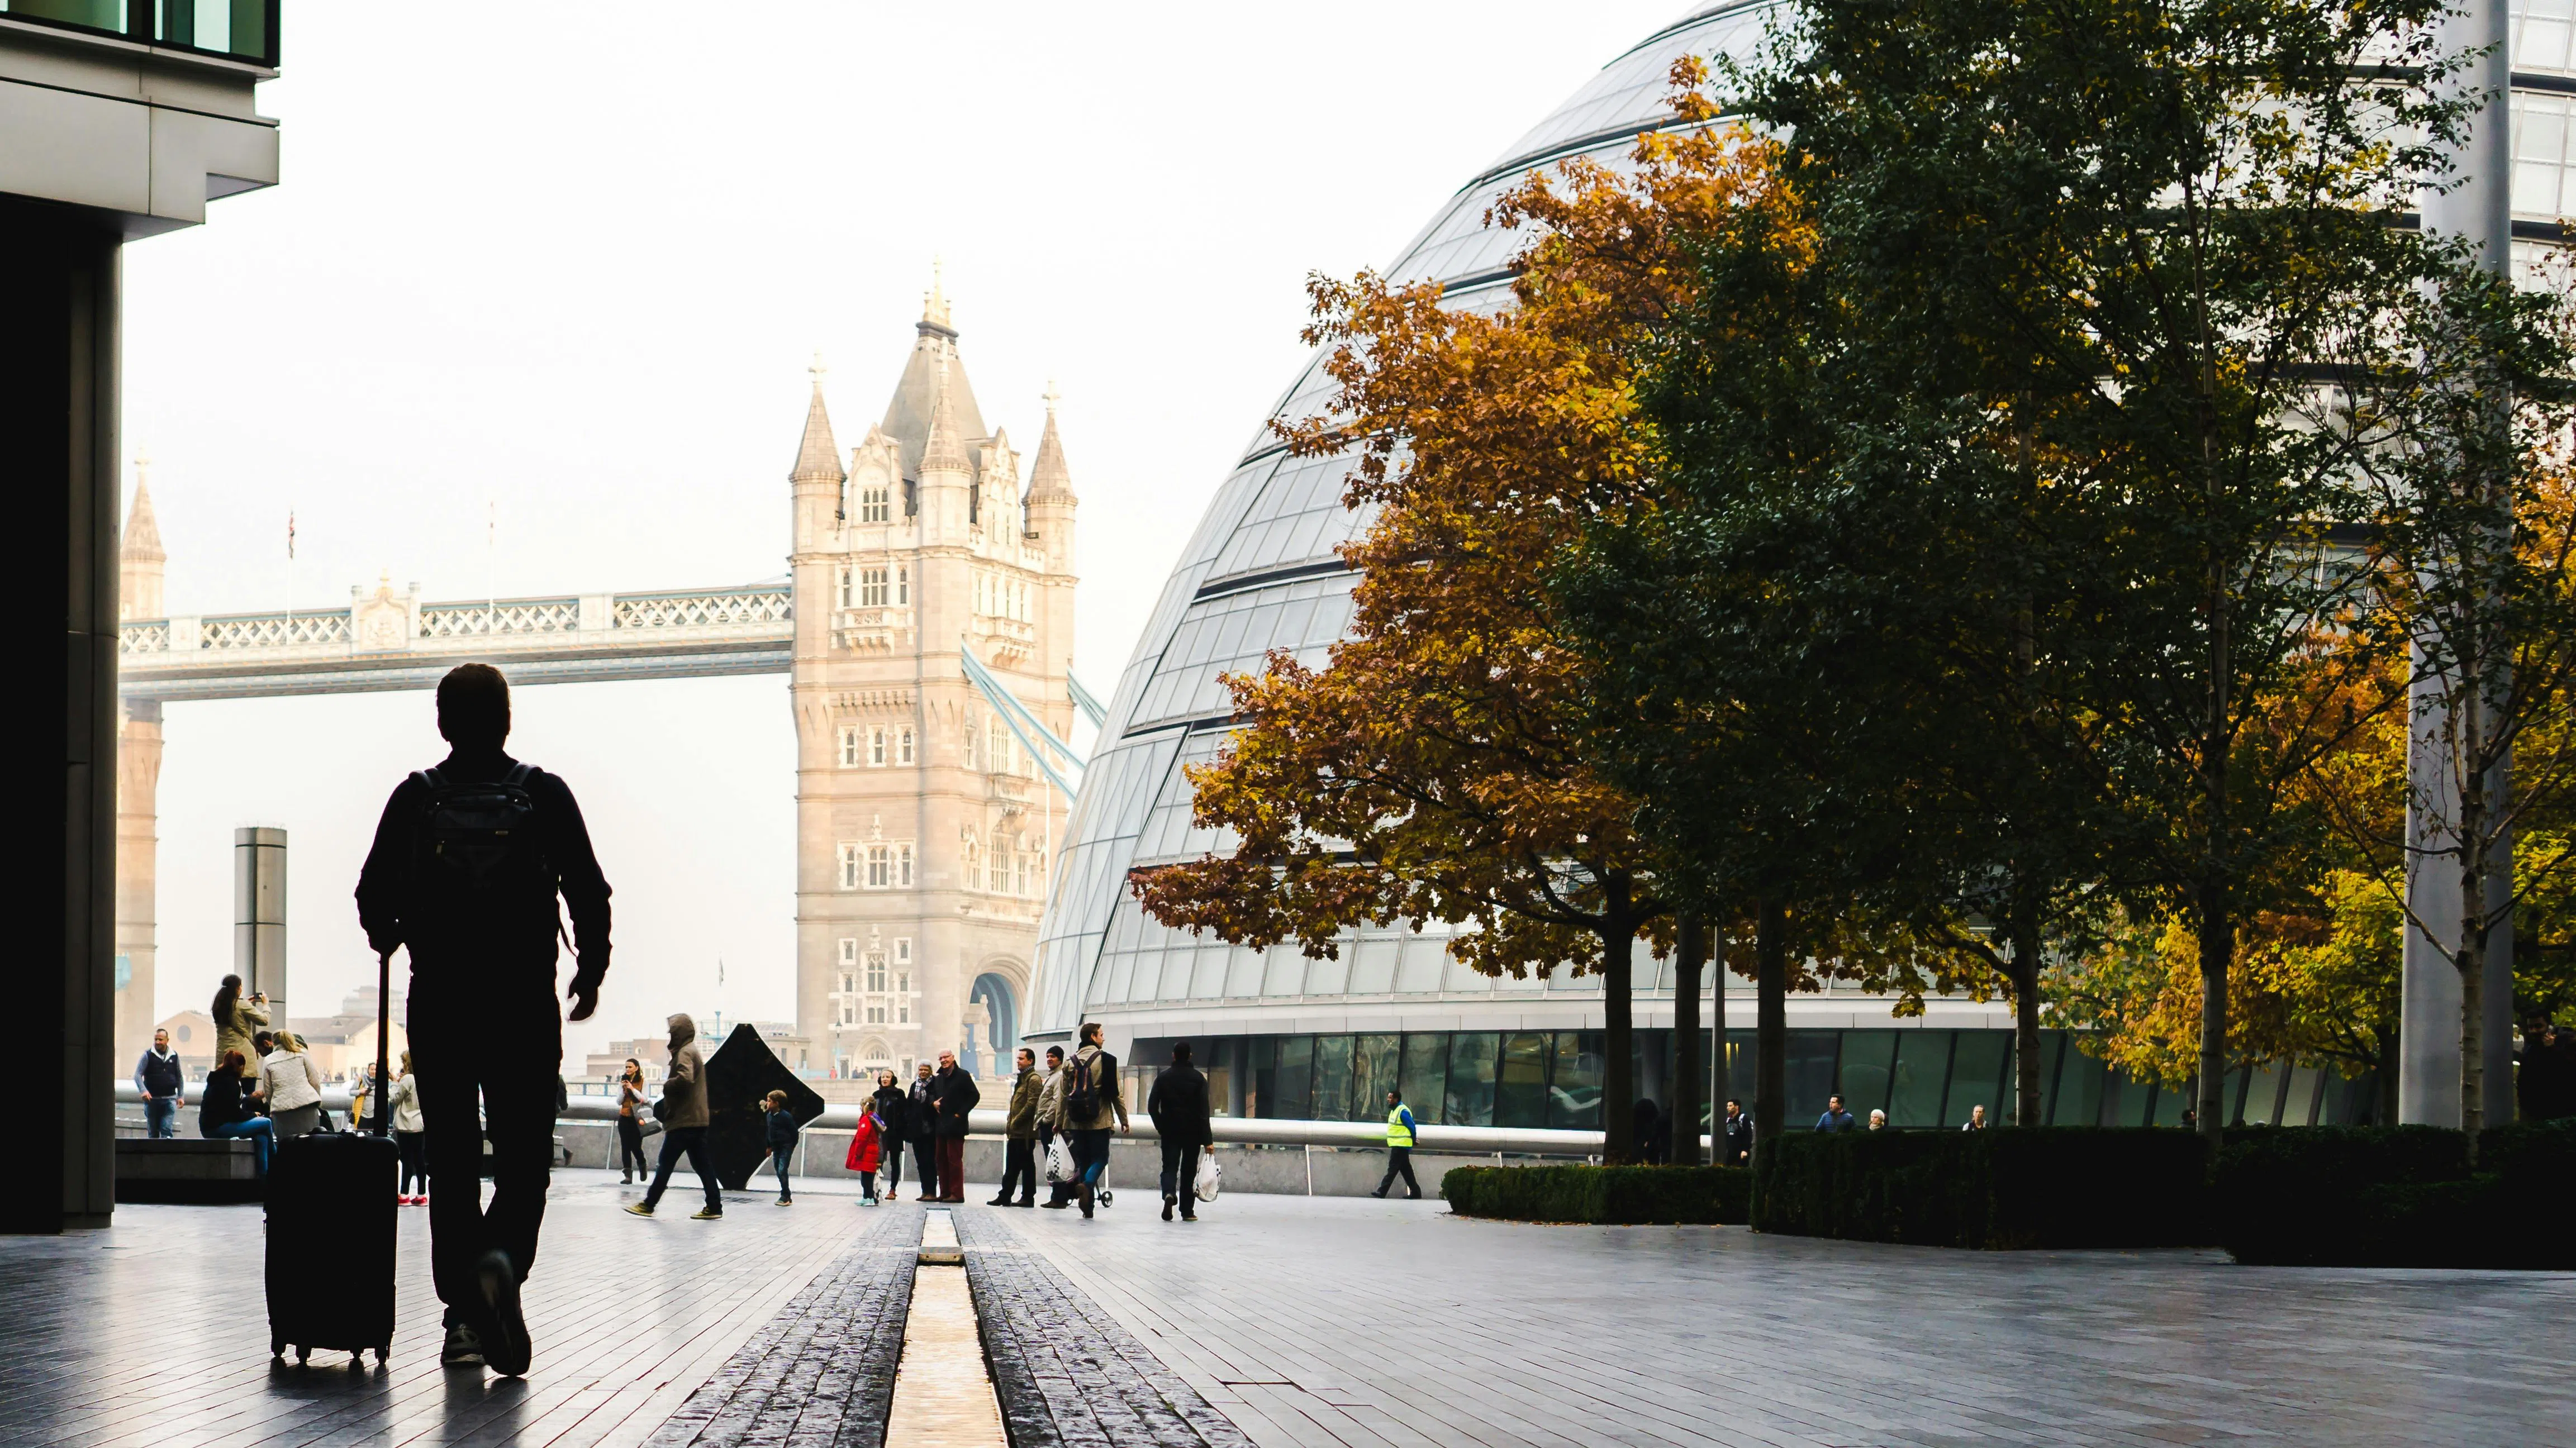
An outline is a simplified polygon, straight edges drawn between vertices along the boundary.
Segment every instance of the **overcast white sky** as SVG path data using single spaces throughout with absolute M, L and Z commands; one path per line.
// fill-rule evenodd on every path
M 208 224 L 127 251 L 126 451 L 150 454 L 173 613 L 333 606 L 382 572 L 437 599 L 735 584 L 785 572 L 787 482 L 816 348 L 843 448 L 883 412 L 937 255 L 985 419 L 1033 450 L 1051 377 L 1081 506 L 1078 675 L 1105 693 L 1206 500 L 1299 362 L 1304 276 L 1385 264 L 1442 201 L 1609 58 L 1682 12 L 1681 0 L 1148 6 L 792 4 L 507 7 L 507 21 L 427 20 L 413 8 L 293 2 L 285 8 L 283 77 L 262 87 L 261 110 L 283 121 L 282 185 L 213 204 Z M 655 1030 L 671 1009 L 792 1018 L 792 744 L 783 677 L 543 687 L 519 695 L 513 751 L 561 773 L 581 795 L 616 895 L 616 961 L 600 1015 L 569 1047 Z M 248 822 L 290 829 L 290 959 L 296 1014 L 322 1014 L 373 973 L 349 894 L 384 794 L 441 752 L 425 693 L 172 705 L 159 798 L 159 1012 L 202 1004 L 230 962 L 230 832 Z

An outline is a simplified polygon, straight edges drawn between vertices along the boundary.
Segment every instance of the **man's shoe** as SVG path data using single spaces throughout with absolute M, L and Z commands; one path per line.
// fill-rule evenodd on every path
M 1374 1198 L 1379 1199 L 1384 1199 L 1387 1193 L 1383 1188 L 1372 1192 L 1370 1195 Z
M 1409 1194 L 1407 1200 L 1422 1200 L 1422 1194 L 1418 1191 L 1414 1191 Z
M 1040 1204 L 1043 1209 L 1066 1209 L 1069 1205 L 1067 1201 L 1050 1199 L 1047 1203 Z
M 1093 1214 L 1095 1202 L 1095 1192 L 1092 1184 L 1086 1181 L 1079 1187 L 1077 1200 L 1083 1214 L 1087 1219 Z
M 1180 1218 L 1183 1222 L 1194 1223 L 1198 1220 L 1193 1212 L 1184 1211 Z
M 486 1252 L 476 1266 L 477 1282 L 486 1310 L 485 1362 L 495 1373 L 519 1378 L 528 1372 L 532 1358 L 532 1348 L 521 1310 L 519 1284 L 513 1264 L 505 1252 L 495 1249 Z
M 655 1214 L 655 1209 L 650 1203 L 642 1202 L 628 1203 L 625 1208 L 628 1213 L 649 1218 Z
M 1167 1194 L 1163 1198 L 1162 1219 L 1167 1222 L 1172 1221 L 1175 1215 L 1176 1199 L 1173 1195 Z
M 1031 1208 L 1036 1205 L 1034 1197 L 1030 1196 L 1009 1204 L 1021 1208 Z
M 985 1205 L 998 1207 L 1007 1206 L 1013 1204 L 1006 1195 L 997 1197 L 986 1202 Z
M 691 1214 L 691 1220 L 721 1220 L 724 1215 L 720 1208 L 703 1208 Z
M 481 1341 L 472 1328 L 461 1322 L 453 1322 L 448 1325 L 440 1359 L 442 1367 L 484 1366 L 486 1359 Z

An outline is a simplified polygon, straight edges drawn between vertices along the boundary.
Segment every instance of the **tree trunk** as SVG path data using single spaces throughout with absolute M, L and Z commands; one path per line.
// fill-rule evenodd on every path
M 2487 886 L 2487 770 L 2482 770 L 2485 708 L 2478 686 L 2460 689 L 2451 726 L 2468 741 L 2454 755 L 2465 763 L 2459 778 L 2457 831 L 2460 871 L 2460 909 L 2455 965 L 2461 980 L 2460 1128 L 2464 1134 L 2467 1163 L 2473 1170 L 2477 1166 L 2479 1136 L 2485 1124 L 2483 1043 L 2484 981 L 2488 939 Z
M 1673 1067 L 1669 1106 L 1673 1164 L 1697 1166 L 1708 1160 L 1699 1147 L 1702 1100 L 1701 1065 L 1706 1055 L 1701 1043 L 1699 1015 L 1699 979 L 1705 952 L 1705 927 L 1699 914 L 1686 911 L 1679 916 L 1672 1030 Z
M 1605 1164 L 1630 1165 L 1638 1159 L 1631 1112 L 1635 1098 L 1632 951 L 1635 927 L 1629 912 L 1629 884 L 1623 876 L 1608 880 L 1608 905 L 1601 924 L 1605 1002 L 1605 1056 L 1602 1100 Z
M 2018 912 L 2009 925 L 2012 951 L 2012 982 L 2016 1013 L 2016 1099 L 2014 1123 L 2021 1126 L 2041 1126 L 2041 1069 L 2039 1035 L 2039 981 L 2041 952 L 2038 928 L 2025 914 Z
M 1758 1157 L 1783 1132 L 1785 1117 L 1785 1015 L 1787 932 L 1786 910 L 1766 900 L 1759 905 L 1756 942 L 1757 996 L 1756 1077 L 1754 1120 L 1754 1148 Z
M 2215 1149 L 2224 1136 L 2225 1116 L 2226 1045 L 2229 1013 L 2228 978 L 2234 940 L 2225 884 L 2208 880 L 2198 890 L 2198 941 L 2202 992 L 2201 1027 L 2196 1094 L 2197 1129 Z

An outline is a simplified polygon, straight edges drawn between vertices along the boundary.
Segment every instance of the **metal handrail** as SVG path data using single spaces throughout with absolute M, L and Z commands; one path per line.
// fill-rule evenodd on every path
M 1581 1158 L 1601 1155 L 1605 1137 L 1598 1131 L 1460 1126 L 1420 1123 L 1416 1135 L 1416 1149 L 1431 1154 L 1475 1155 L 1514 1154 Z M 1384 1123 L 1217 1116 L 1211 1119 L 1211 1134 L 1216 1144 L 1381 1149 L 1387 1145 Z M 574 1095 L 558 1120 L 614 1122 L 619 1112 L 612 1099 Z M 855 1104 L 828 1104 L 820 1115 L 805 1124 L 808 1129 L 847 1131 L 856 1127 L 861 1108 Z M 996 1139 L 1006 1135 L 1007 1114 L 999 1109 L 979 1109 L 969 1113 L 970 1136 Z M 350 1107 L 350 1093 L 346 1085 L 323 1090 L 324 1108 L 345 1113 Z M 1132 1122 L 1131 1140 L 1159 1140 L 1151 1121 L 1139 1114 Z M 130 1079 L 115 1082 L 118 1104 L 140 1104 L 141 1095 Z

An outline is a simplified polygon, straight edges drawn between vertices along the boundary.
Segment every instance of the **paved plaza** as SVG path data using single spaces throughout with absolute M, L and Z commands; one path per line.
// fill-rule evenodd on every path
M 1193 1225 L 1161 1223 L 1151 1191 L 1130 1188 L 1102 1215 L 960 1207 L 955 1217 L 1016 1448 L 1059 1442 L 1350 1445 L 2576 1444 L 2576 1274 L 2246 1270 L 2210 1253 L 1979 1254 L 1763 1237 L 1739 1229 L 1543 1227 L 1455 1220 L 1440 1203 L 1228 1195 Z M 403 1213 L 401 1329 L 388 1371 L 351 1372 L 337 1353 L 300 1370 L 267 1360 L 258 1208 L 126 1207 L 108 1231 L 0 1240 L 0 1281 L 14 1318 L 0 1345 L 0 1443 L 29 1448 L 220 1448 L 334 1444 L 630 1445 L 860 1442 L 851 1401 L 893 1349 L 886 1327 L 920 1209 L 862 1212 L 839 1182 L 804 1185 L 793 1209 L 733 1194 L 724 1223 L 628 1219 L 612 1174 L 561 1172 L 529 1305 L 538 1361 L 524 1384 L 438 1369 L 423 1211 Z M 1059 1352 L 1053 1324 L 1090 1320 L 1115 1328 L 1082 1353 Z M 311 1291 L 334 1291 L 332 1243 L 314 1242 Z M 1028 1391 L 1056 1400 L 1032 1415 Z

